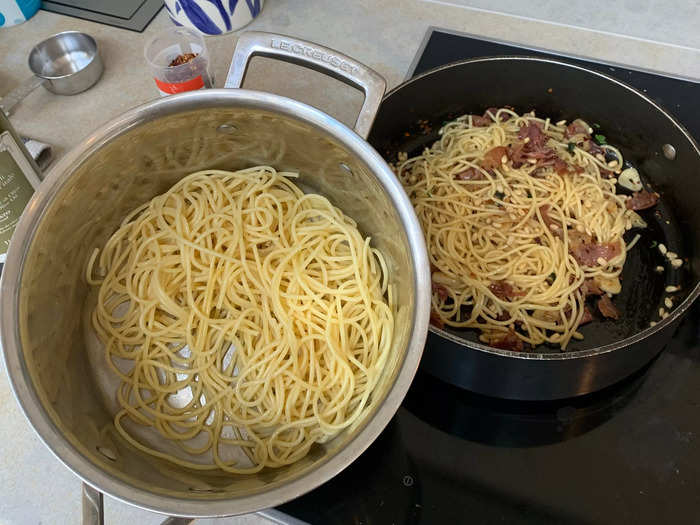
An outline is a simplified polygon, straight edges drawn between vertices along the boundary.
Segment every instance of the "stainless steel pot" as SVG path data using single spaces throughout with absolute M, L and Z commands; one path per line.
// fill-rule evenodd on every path
M 228 85 L 239 86 L 251 55 L 262 54 L 293 61 L 334 76 L 365 91 L 366 101 L 354 131 L 318 110 L 285 97 L 241 89 L 203 90 L 156 100 L 131 110 L 90 135 L 52 168 L 17 226 L 2 275 L 1 330 L 5 359 L 14 392 L 32 426 L 54 454 L 86 483 L 115 498 L 153 511 L 182 516 L 226 516 L 272 507 L 307 492 L 337 474 L 369 446 L 393 416 L 408 389 L 419 362 L 426 336 L 430 298 L 430 277 L 423 238 L 413 208 L 384 160 L 364 141 L 384 89 L 384 81 L 370 69 L 333 50 L 286 37 L 257 33 L 240 37 Z M 86 261 L 94 247 L 102 245 L 128 211 L 167 189 L 184 175 L 205 168 L 237 169 L 262 163 L 300 172 L 302 187 L 323 194 L 345 211 L 386 255 L 399 306 L 391 358 L 380 381 L 368 417 L 326 444 L 314 446 L 306 458 L 290 466 L 247 476 L 189 470 L 143 454 L 123 441 L 113 427 L 111 413 L 102 397 L 104 378 L 95 375 L 88 363 L 91 347 L 84 319 L 88 289 L 84 276 Z M 87 509 L 91 519 L 97 519 L 99 498 L 89 492 L 85 500 L 96 505 Z

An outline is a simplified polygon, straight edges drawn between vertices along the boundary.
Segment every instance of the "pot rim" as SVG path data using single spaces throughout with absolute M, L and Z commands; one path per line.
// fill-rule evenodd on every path
M 429 331 L 440 337 L 469 349 L 493 355 L 531 361 L 559 361 L 581 359 L 604 354 L 626 348 L 643 340 L 673 324 L 686 313 L 700 294 L 700 281 L 698 281 L 683 300 L 668 317 L 657 322 L 655 326 L 646 328 L 633 335 L 616 342 L 589 349 L 566 352 L 519 352 L 495 348 L 478 342 L 470 341 L 429 324 Z M 669 120 L 685 137 L 700 158 L 700 148 L 696 140 L 682 124 L 663 107 L 634 87 L 607 74 L 561 60 L 528 55 L 497 55 L 459 60 L 430 69 L 403 82 L 385 94 L 383 102 L 392 96 L 399 95 L 402 88 L 444 70 L 476 63 L 502 61 L 538 62 L 578 70 L 588 74 L 600 77 L 629 91 L 631 95 L 635 95 L 639 97 Z
M 220 517 L 253 512 L 279 505 L 312 490 L 336 475 L 367 449 L 394 416 L 410 385 L 418 367 L 427 335 L 430 300 L 430 278 L 427 252 L 418 220 L 408 199 L 388 165 L 368 143 L 348 127 L 318 109 L 292 99 L 268 93 L 241 89 L 210 89 L 185 93 L 151 101 L 136 107 L 111 120 L 86 137 L 54 165 L 28 204 L 15 230 L 2 275 L 0 305 L 0 334 L 7 371 L 14 394 L 30 424 L 39 437 L 57 458 L 86 483 L 116 499 L 147 510 L 174 516 L 201 517 Z M 132 485 L 106 472 L 87 458 L 62 434 L 41 402 L 23 358 L 19 328 L 18 302 L 24 262 L 35 232 L 51 202 L 80 163 L 107 143 L 136 126 L 153 119 L 187 111 L 227 105 L 270 111 L 301 120 L 330 135 L 370 167 L 398 213 L 412 251 L 412 262 L 415 275 L 414 310 L 409 341 L 394 381 L 382 401 L 356 434 L 336 453 L 292 480 L 266 491 L 227 499 L 188 499 L 150 492 Z

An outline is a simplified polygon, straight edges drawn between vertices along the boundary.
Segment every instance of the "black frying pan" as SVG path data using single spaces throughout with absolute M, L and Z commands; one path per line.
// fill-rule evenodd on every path
M 691 136 L 671 115 L 634 88 L 598 72 L 554 60 L 526 57 L 494 57 L 468 60 L 433 69 L 398 86 L 385 96 L 368 140 L 391 163 L 400 151 L 416 155 L 438 138 L 437 131 L 445 121 L 465 113 L 482 114 L 487 107 L 513 106 L 520 113 L 534 109 L 538 116 L 570 120 L 579 117 L 600 125 L 600 131 L 639 171 L 646 185 L 661 193 L 661 200 L 655 208 L 641 213 L 649 225 L 634 248 L 630 251 L 622 276 L 622 292 L 613 299 L 621 314 L 621 320 L 597 320 L 580 328 L 585 340 L 572 342 L 566 352 L 542 344 L 532 352 L 515 352 L 492 348 L 479 343 L 476 331 L 431 328 L 421 366 L 454 384 L 487 395 L 516 399 L 554 399 L 580 395 L 601 389 L 633 373 L 656 356 L 671 337 L 679 321 L 700 292 L 697 248 L 700 244 L 700 150 Z M 653 243 L 662 243 L 687 260 L 680 270 L 673 270 Z M 674 306 L 668 318 L 660 320 L 658 311 L 667 295 L 674 296 Z M 668 295 L 664 289 L 669 285 L 681 285 L 681 292 Z M 666 267 L 664 274 L 653 271 L 659 264 Z

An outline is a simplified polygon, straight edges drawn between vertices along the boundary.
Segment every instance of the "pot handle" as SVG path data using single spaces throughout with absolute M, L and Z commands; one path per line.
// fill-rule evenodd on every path
M 286 36 L 264 32 L 251 31 L 241 34 L 237 41 L 228 75 L 225 84 L 225 88 L 241 88 L 251 58 L 256 55 L 263 56 L 297 64 L 328 75 L 364 92 L 365 98 L 354 127 L 356 133 L 366 139 L 368 135 L 386 89 L 386 82 L 377 72 L 347 56 L 332 49 L 313 43 Z
M 7 116 L 10 116 L 15 106 L 28 95 L 37 88 L 46 82 L 48 80 L 35 75 L 24 81 L 9 93 L 0 99 L 0 109 L 4 111 Z
M 82 525 L 104 525 L 104 515 L 103 494 L 95 488 L 83 483 L 82 488 Z M 167 517 L 160 525 L 189 525 L 195 521 L 194 518 L 176 517 Z
M 104 525 L 103 498 L 103 494 L 96 489 L 84 483 L 82 485 L 82 525 Z

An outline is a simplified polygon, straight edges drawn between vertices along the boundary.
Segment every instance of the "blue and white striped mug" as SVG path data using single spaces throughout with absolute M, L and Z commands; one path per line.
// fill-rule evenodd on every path
M 21 24 L 33 16 L 38 10 L 40 6 L 41 0 L 0 0 L 0 27 L 7 27 Z
M 264 0 L 165 0 L 165 5 L 171 18 L 175 24 L 187 27 L 206 35 L 214 35 L 221 34 L 236 30 L 246 25 L 256 18 L 262 9 Z

